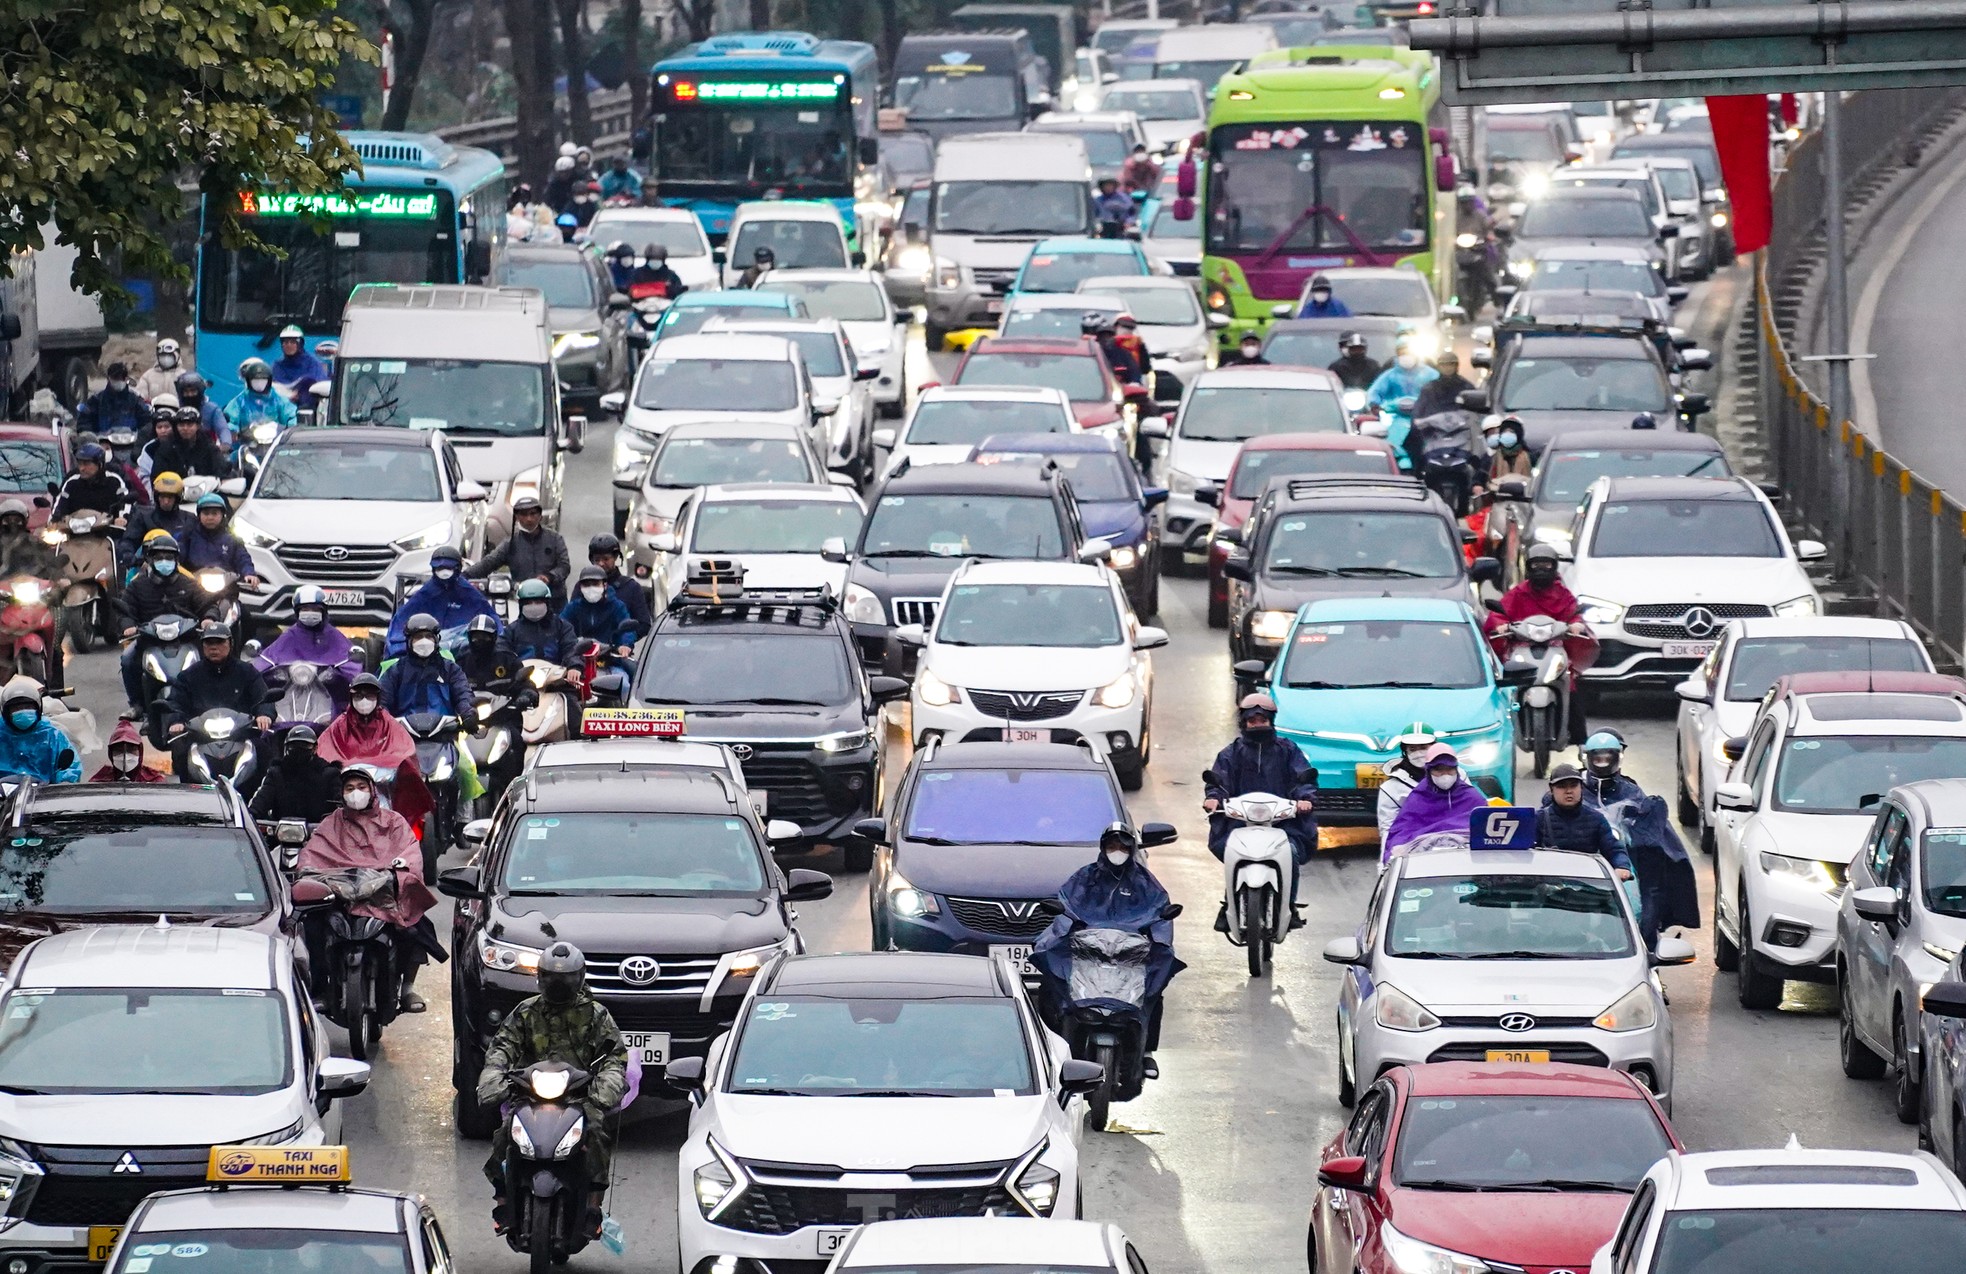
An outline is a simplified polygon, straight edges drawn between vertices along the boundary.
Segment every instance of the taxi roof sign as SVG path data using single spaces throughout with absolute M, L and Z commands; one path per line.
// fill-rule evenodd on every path
M 685 712 L 678 708 L 660 708 L 590 707 L 583 710 L 581 716 L 581 735 L 590 738 L 625 737 L 660 738 L 677 738 L 685 734 Z
M 353 1180 L 347 1146 L 275 1147 L 216 1145 L 209 1150 L 207 1181 L 228 1184 L 346 1184 Z

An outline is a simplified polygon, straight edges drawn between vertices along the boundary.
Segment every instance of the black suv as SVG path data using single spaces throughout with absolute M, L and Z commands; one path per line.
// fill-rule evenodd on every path
M 479 1106 L 473 1095 L 488 1045 L 507 1014 L 535 993 L 538 954 L 555 940 L 571 941 L 586 956 L 588 985 L 616 1022 L 650 1078 L 674 1057 L 700 1055 L 732 1022 L 755 973 L 775 956 L 800 949 L 789 903 L 828 897 L 833 883 L 823 872 L 780 869 L 748 796 L 725 776 L 714 772 L 577 769 L 533 771 L 508 789 L 470 864 L 442 872 L 437 886 L 459 902 L 453 917 L 452 995 L 454 1116 L 462 1136 L 488 1137 L 497 1124 L 497 1109 Z
M 1359 596 L 1435 597 L 1472 602 L 1471 583 L 1500 578 L 1496 561 L 1478 557 L 1470 568 L 1462 551 L 1463 533 L 1446 502 L 1414 478 L 1388 476 L 1321 475 L 1273 479 L 1259 495 L 1246 525 L 1218 533 L 1233 546 L 1223 569 L 1227 578 L 1231 659 L 1272 659 L 1300 606 L 1325 598 Z
M 1639 413 L 1650 414 L 1657 430 L 1692 429 L 1698 416 L 1710 410 L 1710 398 L 1704 393 L 1679 392 L 1678 381 L 1685 373 L 1710 367 L 1710 355 L 1680 346 L 1691 342 L 1654 320 L 1574 321 L 1509 320 L 1494 327 L 1494 352 L 1477 350 L 1472 358 L 1476 366 L 1493 365 L 1483 386 L 1461 392 L 1460 405 L 1474 412 L 1517 416 L 1523 423 L 1525 444 L 1535 458 L 1555 436 L 1582 430 L 1630 429 Z
M 750 792 L 764 794 L 768 817 L 797 824 L 798 837 L 777 844 L 781 851 L 844 843 L 848 870 L 867 870 L 873 849 L 851 837 L 855 823 L 878 807 L 885 739 L 880 714 L 882 704 L 907 696 L 908 684 L 896 677 L 868 676 L 856 654 L 854 635 L 830 590 L 746 592 L 740 560 L 705 558 L 691 561 L 685 587 L 658 618 L 643 651 L 631 702 L 639 706 L 684 708 L 689 737 L 726 744 L 738 756 Z
M 873 493 L 845 585 L 845 608 L 864 661 L 870 667 L 907 673 L 902 652 L 889 641 L 895 627 L 917 623 L 930 630 L 947 580 L 966 559 L 1096 560 L 1107 555 L 1102 541 L 1088 556 L 1086 537 L 1068 479 L 1055 466 L 954 464 L 913 467 L 903 463 Z

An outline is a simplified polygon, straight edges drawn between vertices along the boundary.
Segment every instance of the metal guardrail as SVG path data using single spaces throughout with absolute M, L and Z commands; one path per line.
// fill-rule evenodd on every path
M 625 88 L 604 90 L 590 94 L 590 111 L 596 135 L 585 141 L 598 153 L 626 149 L 633 129 L 629 89 Z M 496 152 L 507 164 L 516 163 L 516 116 L 502 116 L 438 129 L 437 135 L 455 144 L 479 147 Z M 563 101 L 556 106 L 559 132 L 563 135 L 568 131 L 566 107 Z

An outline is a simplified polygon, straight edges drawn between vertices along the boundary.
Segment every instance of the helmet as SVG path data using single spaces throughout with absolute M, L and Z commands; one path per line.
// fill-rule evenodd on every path
M 146 536 L 142 546 L 142 552 L 146 558 L 154 558 L 160 556 L 177 556 L 180 550 L 178 542 L 167 532 L 160 529 Z
M 11 710 L 16 704 L 26 702 L 39 709 L 42 702 L 41 688 L 31 679 L 23 676 L 17 676 L 6 683 L 4 690 L 0 690 L 0 709 Z
M 1124 821 L 1116 820 L 1107 825 L 1101 833 L 1099 844 L 1102 851 L 1112 842 L 1117 841 L 1124 845 L 1130 854 L 1137 853 L 1140 846 L 1139 837 L 1133 828 Z
M 1554 565 L 1561 560 L 1560 555 L 1554 546 L 1544 543 L 1538 543 L 1531 546 L 1524 554 L 1525 565 L 1541 562 L 1548 562 Z
M 229 506 L 225 498 L 214 491 L 206 493 L 197 502 L 196 507 L 200 512 L 211 507 L 225 512 Z
M 407 638 L 425 634 L 438 634 L 442 630 L 439 621 L 431 614 L 420 612 L 408 618 L 404 631 Z
M 100 465 L 105 463 L 107 457 L 105 451 L 99 444 L 90 443 L 81 447 L 75 455 L 78 462 L 90 462 Z
M 490 634 L 495 639 L 499 632 L 498 621 L 491 616 L 481 613 L 473 617 L 466 625 L 467 636 L 474 636 L 481 633 Z
M 244 360 L 239 367 L 239 375 L 242 381 L 249 381 L 255 378 L 271 378 L 271 367 L 265 360 L 255 357 Z
M 304 340 L 304 331 L 297 325 L 289 324 L 278 333 L 278 340 Z
M 551 590 L 545 582 L 536 578 L 526 580 L 518 585 L 515 591 L 515 598 L 521 602 L 532 600 L 550 600 Z
M 443 545 L 431 551 L 430 562 L 433 569 L 443 564 L 447 563 L 455 567 L 461 567 L 463 560 L 461 552 L 453 546 Z
M 574 143 L 569 141 L 561 143 L 558 153 L 560 157 L 570 159 L 576 154 L 578 149 Z
M 357 675 L 351 680 L 349 689 L 351 697 L 365 690 L 380 698 L 381 694 L 381 684 L 379 678 L 373 673 L 364 672 Z
M 1339 344 L 1341 349 L 1363 348 L 1367 345 L 1367 341 L 1363 333 L 1359 331 L 1347 331 L 1341 335 Z
M 574 165 L 572 154 L 565 154 L 556 159 L 553 170 L 557 173 L 573 171 Z
M 606 572 L 598 566 L 590 564 L 582 568 L 577 577 L 577 584 L 599 583 L 606 584 Z
M 1625 745 L 1624 739 L 1614 730 L 1598 730 L 1589 736 L 1582 745 L 1582 751 L 1586 753 L 1601 751 L 1623 752 Z
M 634 251 L 632 247 L 624 241 L 616 240 L 607 246 L 606 255 L 610 257 L 632 256 Z
M 573 1002 L 585 985 L 585 961 L 582 952 L 570 943 L 561 940 L 551 946 L 539 957 L 538 980 L 541 996 L 548 1004 L 563 1005 Z
M 665 245 L 657 243 L 652 243 L 644 247 L 642 256 L 651 263 L 666 263 L 667 250 Z
M 1245 696 L 1238 704 L 1238 715 L 1246 715 L 1253 712 L 1261 712 L 1274 718 L 1277 711 L 1276 701 L 1267 691 L 1257 691 Z
M 175 356 L 180 352 L 180 344 L 174 339 L 166 337 L 158 339 L 155 349 L 159 358 L 167 354 Z
M 18 516 L 25 520 L 30 516 L 29 508 L 25 502 L 16 498 L 11 498 L 0 503 L 0 520 L 10 516 Z
M 1438 741 L 1438 736 L 1432 727 L 1423 721 L 1416 720 L 1403 727 L 1401 733 L 1392 740 L 1394 746 L 1400 748 L 1412 746 L 1428 746 Z
M 202 394 L 206 387 L 204 379 L 197 371 L 187 370 L 179 373 L 174 382 L 181 402 L 186 394 Z
M 1114 320 L 1115 326 L 1121 328 L 1133 328 L 1137 326 L 1137 320 L 1131 313 L 1121 312 Z
M 180 406 L 180 400 L 177 395 L 169 392 L 155 394 L 150 403 L 153 413 L 160 417 L 168 416 L 175 412 Z
M 295 591 L 294 604 L 296 610 L 306 608 L 327 609 L 327 597 L 325 589 L 317 585 L 303 585 Z
M 1635 430 L 1655 430 L 1658 424 L 1652 412 L 1639 412 L 1634 416 L 1630 427 Z
M 202 420 L 202 414 L 199 408 L 194 406 L 179 407 L 175 414 L 175 423 L 187 423 L 200 424 Z
M 618 557 L 622 551 L 621 543 L 614 534 L 602 533 L 591 538 L 588 547 L 588 554 L 590 559 L 603 554 L 612 554 Z
M 512 509 L 515 515 L 524 512 L 543 512 L 543 505 L 536 494 L 523 494 L 513 500 Z
M 318 741 L 318 734 L 312 726 L 307 724 L 299 724 L 290 728 L 285 737 L 285 746 L 291 750 L 300 744 L 310 748 L 314 747 Z
M 211 618 L 198 626 L 198 638 L 200 645 L 218 641 L 230 642 L 232 638 L 231 629 L 221 621 Z
M 760 246 L 754 250 L 754 261 L 760 263 L 769 263 L 775 261 L 775 253 L 769 246 Z

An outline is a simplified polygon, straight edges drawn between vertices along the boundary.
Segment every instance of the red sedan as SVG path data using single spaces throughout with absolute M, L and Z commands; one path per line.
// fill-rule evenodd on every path
M 51 507 L 49 484 L 59 486 L 72 469 L 71 438 L 67 433 L 41 425 L 7 423 L 0 425 L 0 500 L 17 497 L 30 507 L 29 528 L 38 530 L 48 521 Z M 37 497 L 45 503 L 36 505 Z
M 1209 587 L 1208 620 L 1211 627 L 1227 627 L 1227 585 L 1222 568 L 1231 546 L 1219 537 L 1221 532 L 1243 526 L 1266 482 L 1273 477 L 1315 474 L 1399 475 L 1398 461 L 1391 445 L 1383 440 L 1351 434 L 1291 433 L 1256 436 L 1244 443 L 1231 464 L 1223 486 L 1203 485 L 1196 493 L 1197 502 L 1217 508 L 1207 559 Z
M 950 384 L 1055 388 L 1065 392 L 1081 430 L 1104 429 L 1111 434 L 1122 420 L 1123 392 L 1097 342 L 1089 338 L 1062 339 L 989 337 L 978 340 L 966 352 Z
M 1348 1126 L 1325 1148 L 1309 1222 L 1307 1261 L 1310 1274 L 1478 1274 L 1501 1268 L 1544 1274 L 1589 1270 L 1594 1252 L 1610 1239 L 1646 1170 L 1669 1150 L 1683 1149 L 1663 1111 L 1637 1082 L 1623 1072 L 1569 1064 L 1440 1063 L 1391 1069 L 1360 1097 Z

